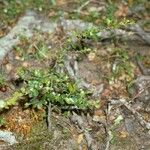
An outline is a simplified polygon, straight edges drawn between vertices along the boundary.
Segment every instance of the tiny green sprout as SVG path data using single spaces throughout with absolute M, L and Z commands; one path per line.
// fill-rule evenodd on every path
M 6 123 L 5 117 L 4 119 L 1 115 L 0 117 L 0 127 L 5 125 Z
M 1 73 L 0 74 L 0 87 L 7 85 L 6 84 L 4 75 Z
M 122 115 L 120 115 L 115 119 L 114 124 L 114 126 L 116 126 L 120 124 L 123 119 Z

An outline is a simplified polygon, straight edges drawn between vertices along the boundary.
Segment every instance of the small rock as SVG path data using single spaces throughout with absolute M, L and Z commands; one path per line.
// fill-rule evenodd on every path
M 93 61 L 95 58 L 96 54 L 92 52 L 88 54 L 88 57 L 89 61 Z
M 15 137 L 12 132 L 8 131 L 2 131 L 1 129 L 0 134 L 0 140 L 1 140 L 9 144 L 10 145 L 16 144 L 17 142 Z

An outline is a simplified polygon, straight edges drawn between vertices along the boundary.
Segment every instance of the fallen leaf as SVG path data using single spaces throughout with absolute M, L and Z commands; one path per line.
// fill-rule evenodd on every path
M 88 57 L 89 61 L 93 61 L 95 58 L 96 54 L 92 52 L 88 54 Z
M 15 58 L 17 60 L 21 60 L 21 57 L 18 55 L 16 55 Z
M 12 64 L 8 63 L 10 64 L 6 64 L 6 68 L 9 73 L 13 68 Z
M 101 96 L 103 97 L 107 97 L 111 94 L 111 90 L 109 89 L 105 89 L 102 94 Z
M 126 131 L 121 131 L 120 134 L 121 139 L 122 138 L 126 138 L 128 136 L 128 132 Z
M 99 109 L 94 111 L 94 115 L 101 116 L 103 113 L 103 111 Z
M 1 86 L 0 89 L 1 92 L 6 92 L 7 90 L 7 86 Z
M 99 81 L 97 80 L 92 80 L 91 84 L 94 85 L 100 84 L 99 83 Z
M 118 17 L 126 17 L 128 13 L 128 6 L 125 4 L 121 5 L 120 5 L 118 9 L 115 13 L 115 16 Z
M 129 5 L 132 6 L 133 2 L 133 0 L 128 0 Z
M 85 143 L 82 147 L 82 150 L 88 150 L 87 144 L 86 146 Z
M 56 0 L 57 5 L 64 5 L 68 2 L 67 1 L 63 0 Z
M 118 125 L 119 125 L 123 119 L 122 115 L 119 115 L 115 120 L 114 122 L 116 122 L 113 124 Z
M 24 61 L 22 65 L 24 65 L 22 66 L 26 68 L 29 67 L 29 63 L 25 61 L 25 63 Z
M 79 144 L 82 142 L 83 138 L 83 134 L 79 134 L 77 141 L 78 145 Z

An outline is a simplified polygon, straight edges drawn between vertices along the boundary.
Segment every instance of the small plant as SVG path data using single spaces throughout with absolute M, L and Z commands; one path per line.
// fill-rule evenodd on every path
M 3 74 L 1 72 L 0 74 L 0 88 L 6 86 L 5 78 Z
M 0 117 L 0 127 L 5 125 L 6 123 L 5 117 L 4 119 L 1 115 Z
M 116 18 L 114 14 L 115 14 L 117 7 L 113 4 L 115 3 L 109 2 L 109 4 L 107 6 L 106 11 L 106 15 L 103 19 L 103 25 L 105 29 L 106 27 L 111 29 L 115 28 L 119 28 L 123 26 L 127 26 L 128 25 L 136 23 L 133 21 L 135 20 L 130 19 L 130 20 L 125 18 L 119 19 Z
M 112 81 L 118 78 L 120 78 L 122 80 L 129 82 L 131 82 L 132 78 L 133 80 L 134 74 L 134 66 L 130 61 L 129 59 L 129 55 L 127 51 L 122 49 L 115 49 L 112 55 L 115 59 L 115 61 L 112 68 L 112 74 L 109 80 L 110 81 Z
M 46 44 L 44 42 L 40 41 L 35 47 L 35 49 L 36 49 L 34 54 L 33 57 L 37 58 L 35 59 L 40 59 L 47 58 L 48 57 L 47 53 L 48 55 L 48 48 Z
M 80 32 L 76 32 L 75 35 L 79 38 L 90 39 L 97 40 L 98 39 L 98 35 L 96 34 L 100 31 L 99 30 L 97 27 L 93 26 L 90 27 Z
M 21 42 L 19 42 L 23 45 L 20 46 L 20 44 L 17 46 L 15 46 L 15 51 L 20 58 L 20 59 L 24 60 L 35 59 L 44 59 L 49 57 L 48 52 L 49 52 L 49 48 L 48 47 L 45 43 L 46 42 L 40 41 L 35 42 L 38 44 L 35 44 L 31 45 L 31 41 L 30 41 L 23 36 L 20 36 L 20 38 Z
M 106 8 L 106 14 L 105 12 L 106 15 L 104 19 L 103 18 L 103 22 L 104 26 L 109 27 L 111 27 L 116 26 L 117 22 L 116 18 L 115 18 L 114 14 L 116 10 L 116 6 L 111 2 L 110 1 Z
M 89 45 L 84 44 L 83 40 L 87 40 L 85 39 L 90 40 L 97 41 L 99 37 L 98 33 L 99 31 L 99 29 L 93 26 L 91 27 L 89 27 L 89 28 L 79 32 L 75 32 L 74 31 L 73 36 L 74 34 L 73 39 L 69 37 L 66 42 L 65 49 L 68 51 L 73 51 L 71 50 L 78 52 L 82 54 L 86 54 L 92 51 L 93 49 L 88 46 Z
M 52 104 L 57 105 L 61 107 L 65 107 L 68 108 L 73 106 L 80 109 L 86 109 L 90 106 L 89 105 L 87 98 L 88 94 L 84 91 L 80 89 L 77 88 L 76 84 L 72 81 L 70 80 L 68 76 L 64 74 L 60 74 L 53 70 L 25 70 L 21 72 L 20 73 L 20 77 L 26 82 L 26 86 L 21 90 L 22 94 L 27 97 L 29 101 L 24 105 L 28 106 L 32 106 L 37 108 L 41 108 L 45 106 L 50 102 Z

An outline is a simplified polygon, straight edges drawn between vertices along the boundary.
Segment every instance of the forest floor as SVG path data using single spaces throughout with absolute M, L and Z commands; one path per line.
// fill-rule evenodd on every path
M 26 150 L 88 150 L 150 150 L 150 15 L 150 4 L 147 0 L 139 1 L 130 0 L 121 2 L 120 1 L 90 0 L 77 2 L 72 0 L 56 0 L 46 1 L 38 0 L 16 1 L 7 0 L 5 1 L 0 1 L 0 17 L 1 21 L 0 26 L 0 98 L 0 150 Z

